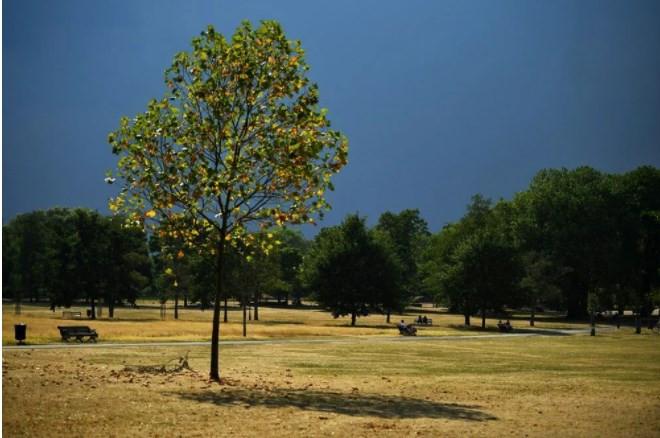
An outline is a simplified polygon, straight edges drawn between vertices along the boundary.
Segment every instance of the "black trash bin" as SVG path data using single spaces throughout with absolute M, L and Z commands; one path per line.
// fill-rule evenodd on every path
M 24 342 L 23 342 L 26 338 L 26 328 L 27 328 L 26 324 L 22 323 L 23 324 L 15 324 L 15 338 L 18 342 L 18 344 L 24 344 Z

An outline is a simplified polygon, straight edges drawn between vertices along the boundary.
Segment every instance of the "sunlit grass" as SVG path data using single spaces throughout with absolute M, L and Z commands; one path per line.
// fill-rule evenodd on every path
M 85 316 L 88 307 L 77 306 L 70 309 L 56 309 L 54 313 L 44 305 L 23 304 L 21 315 L 14 315 L 14 304 L 3 305 L 3 344 L 14 344 L 14 324 L 27 323 L 27 342 L 34 344 L 61 342 L 57 325 L 89 325 L 98 331 L 100 342 L 210 341 L 212 317 L 212 309 L 202 311 L 198 308 L 179 308 L 179 319 L 174 320 L 174 310 L 169 303 L 166 310 L 165 319 L 161 319 L 159 304 L 154 301 L 141 301 L 138 308 L 120 307 L 115 310 L 114 318 L 109 318 L 107 308 L 103 308 L 101 317 L 93 321 L 86 318 L 78 320 L 62 319 L 63 311 L 78 311 Z M 487 331 L 480 330 L 481 319 L 472 317 L 472 326 L 466 327 L 462 316 L 449 314 L 444 310 L 428 307 L 411 309 L 404 315 L 394 314 L 389 325 L 384 314 L 358 318 L 356 327 L 350 327 L 350 318 L 333 318 L 329 313 L 310 306 L 302 308 L 262 306 L 259 310 L 259 321 L 252 320 L 248 322 L 247 337 L 243 339 L 242 310 L 231 303 L 227 323 L 221 323 L 221 338 L 225 340 L 327 337 L 380 337 L 399 336 L 394 324 L 403 319 L 410 323 L 420 314 L 433 319 L 433 326 L 419 326 L 419 336 L 433 336 L 493 334 L 497 332 L 497 319 L 487 318 Z M 541 315 L 534 328 L 530 328 L 524 314 L 511 319 L 517 331 L 557 328 L 585 328 L 585 323 L 569 323 L 553 315 Z
M 5 436 L 51 436 L 100 434 L 111 436 L 315 436 L 324 435 L 347 436 L 600 436 L 655 436 L 660 428 L 660 336 L 645 332 L 641 336 L 622 331 L 588 335 L 408 342 L 370 342 L 357 338 L 352 342 L 225 346 L 221 347 L 221 372 L 226 384 L 210 384 L 207 379 L 209 347 L 158 347 L 5 351 L 3 355 L 3 430 Z M 196 374 L 185 372 L 174 375 L 141 375 L 121 372 L 125 365 L 158 365 L 188 353 Z

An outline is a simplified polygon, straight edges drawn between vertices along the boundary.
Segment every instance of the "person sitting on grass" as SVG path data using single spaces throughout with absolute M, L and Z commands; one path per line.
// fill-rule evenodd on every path
M 422 323 L 426 325 L 427 323 L 428 325 L 428 318 L 425 316 L 423 316 L 422 321 Z

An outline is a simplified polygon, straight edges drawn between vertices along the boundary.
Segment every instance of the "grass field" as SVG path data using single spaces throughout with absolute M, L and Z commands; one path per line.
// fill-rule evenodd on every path
M 167 309 L 165 321 L 160 319 L 159 303 L 142 301 L 138 309 L 118 308 L 113 319 L 108 318 L 107 309 L 97 321 L 62 319 L 62 308 L 52 312 L 44 305 L 23 305 L 21 315 L 15 315 L 13 304 L 3 305 L 2 344 L 14 344 L 14 324 L 27 323 L 27 342 L 32 344 L 55 343 L 61 342 L 57 325 L 89 325 L 98 331 L 100 342 L 210 341 L 212 310 L 202 311 L 198 309 L 179 309 L 179 320 L 174 320 L 172 307 Z M 260 320 L 248 322 L 247 339 L 299 338 L 357 336 L 383 337 L 394 336 L 398 333 L 393 324 L 404 318 L 410 323 L 414 317 L 423 313 L 434 320 L 433 327 L 422 327 L 419 331 L 420 336 L 469 335 L 497 332 L 496 319 L 487 319 L 489 331 L 484 332 L 479 329 L 480 319 L 475 317 L 472 321 L 473 327 L 465 327 L 462 315 L 449 315 L 441 310 L 428 307 L 411 309 L 406 315 L 392 315 L 391 324 L 387 324 L 385 315 L 375 315 L 358 319 L 356 327 L 350 327 L 350 318 L 333 318 L 329 313 L 312 308 L 301 309 L 276 307 L 260 307 Z M 231 307 L 228 324 L 221 324 L 221 338 L 227 340 L 242 339 L 242 312 L 236 307 Z M 535 329 L 562 328 L 585 328 L 585 324 L 567 322 L 552 315 L 541 315 Z M 530 330 L 528 320 L 512 319 L 516 330 Z M 66 310 L 79 311 L 85 316 L 87 307 L 74 307 Z
M 488 331 L 479 330 L 480 319 L 473 318 L 473 327 L 464 327 L 462 317 L 431 308 L 414 308 L 404 315 L 393 315 L 389 325 L 382 314 L 358 319 L 358 327 L 351 327 L 349 318 L 334 319 L 327 313 L 311 308 L 260 307 L 260 321 L 249 321 L 247 339 L 329 339 L 328 343 L 225 345 L 221 346 L 222 385 L 208 381 L 209 347 L 159 347 L 147 345 L 154 341 L 209 341 L 212 312 L 182 308 L 179 320 L 174 320 L 172 308 L 161 321 L 157 302 L 141 302 L 139 309 L 119 308 L 111 321 L 106 310 L 100 320 L 63 320 L 61 309 L 53 313 L 43 306 L 24 305 L 22 315 L 14 315 L 12 304 L 3 306 L 3 344 L 14 344 L 13 325 L 20 322 L 28 324 L 28 344 L 61 344 L 57 324 L 89 324 L 99 332 L 101 343 L 144 342 L 144 347 L 3 350 L 3 437 L 34 437 L 103 435 L 108 436 L 428 436 L 656 436 L 660 426 L 660 336 L 647 331 L 635 336 L 630 328 L 600 332 L 596 337 L 582 335 L 444 340 L 422 340 L 427 336 L 494 334 L 497 320 L 487 319 Z M 418 342 L 394 342 L 385 338 L 398 336 L 393 324 L 404 317 L 408 322 L 421 313 L 433 319 L 433 327 L 420 327 Z M 188 352 L 193 371 L 150 375 L 135 371 L 136 365 L 171 365 Z M 242 339 L 241 310 L 232 306 L 227 324 L 221 324 L 222 340 Z M 570 323 L 548 313 L 540 316 L 535 329 L 586 328 L 585 323 Z M 512 322 L 517 331 L 531 330 L 525 315 L 514 315 Z M 86 308 L 72 308 L 85 314 Z
M 222 385 L 207 381 L 209 349 L 205 347 L 190 348 L 190 364 L 198 373 L 183 371 L 176 374 L 143 374 L 123 369 L 127 365 L 158 365 L 185 354 L 189 349 L 168 347 L 111 348 L 3 351 L 3 437 L 102 436 L 421 436 L 546 436 L 653 437 L 660 431 L 660 337 L 646 331 L 639 336 L 623 330 L 602 333 L 597 336 L 552 336 L 404 342 L 369 342 L 357 337 L 354 342 L 318 344 L 289 344 L 222 346 L 221 351 Z

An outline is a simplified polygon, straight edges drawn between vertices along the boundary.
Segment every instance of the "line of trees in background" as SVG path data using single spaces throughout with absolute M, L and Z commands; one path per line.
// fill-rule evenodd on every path
M 464 316 L 467 325 L 471 316 L 480 315 L 484 327 L 486 315 L 502 315 L 505 308 L 530 308 L 532 326 L 537 308 L 565 310 L 570 318 L 583 318 L 592 308 L 632 310 L 639 315 L 649 315 L 658 303 L 660 284 L 660 170 L 645 166 L 624 174 L 607 174 L 588 167 L 540 171 L 527 189 L 506 200 L 495 202 L 476 194 L 463 217 L 432 235 L 417 209 L 383 213 L 374 227 L 368 228 L 364 217 L 349 214 L 340 226 L 323 228 L 310 243 L 300 232 L 284 228 L 275 231 L 255 233 L 256 246 L 228 249 L 223 272 L 225 319 L 228 299 L 236 299 L 242 307 L 253 305 L 257 320 L 259 303 L 267 296 L 284 304 L 299 305 L 303 297 L 313 300 L 336 316 L 350 316 L 354 326 L 358 317 L 376 313 L 389 314 L 401 311 L 421 296 Z M 76 299 L 86 299 L 93 307 L 99 300 L 109 307 L 112 316 L 113 307 L 146 295 L 174 301 L 175 318 L 181 301 L 185 307 L 196 301 L 203 310 L 212 304 L 216 267 L 214 254 L 201 253 L 167 232 L 147 235 L 120 216 L 103 216 L 90 210 L 57 208 L 20 215 L 3 228 L 3 296 L 33 300 L 48 299 L 52 308 L 71 305 Z
M 495 204 L 479 195 L 474 196 L 465 216 L 433 236 L 423 257 L 424 289 L 439 302 L 464 315 L 468 324 L 470 315 L 501 311 L 504 306 L 515 307 L 524 306 L 532 309 L 532 325 L 535 309 L 542 306 L 565 311 L 570 318 L 584 317 L 587 313 L 589 299 L 603 309 L 632 309 L 639 315 L 648 315 L 658 303 L 658 289 L 660 285 L 660 170 L 649 166 L 644 166 L 625 174 L 606 174 L 589 167 L 580 167 L 574 170 L 543 170 L 534 177 L 528 189 L 515 195 L 511 201 L 501 200 Z
M 105 216 L 87 209 L 54 208 L 46 211 L 36 211 L 18 216 L 3 228 L 3 297 L 11 297 L 18 301 L 25 300 L 34 301 L 47 299 L 52 309 L 62 306 L 69 307 L 75 300 L 84 299 L 91 305 L 91 316 L 95 319 L 97 303 L 103 303 L 108 309 L 110 317 L 114 316 L 115 306 L 134 302 L 150 283 L 152 272 L 144 232 L 140 227 L 127 225 L 125 218 L 118 216 Z

